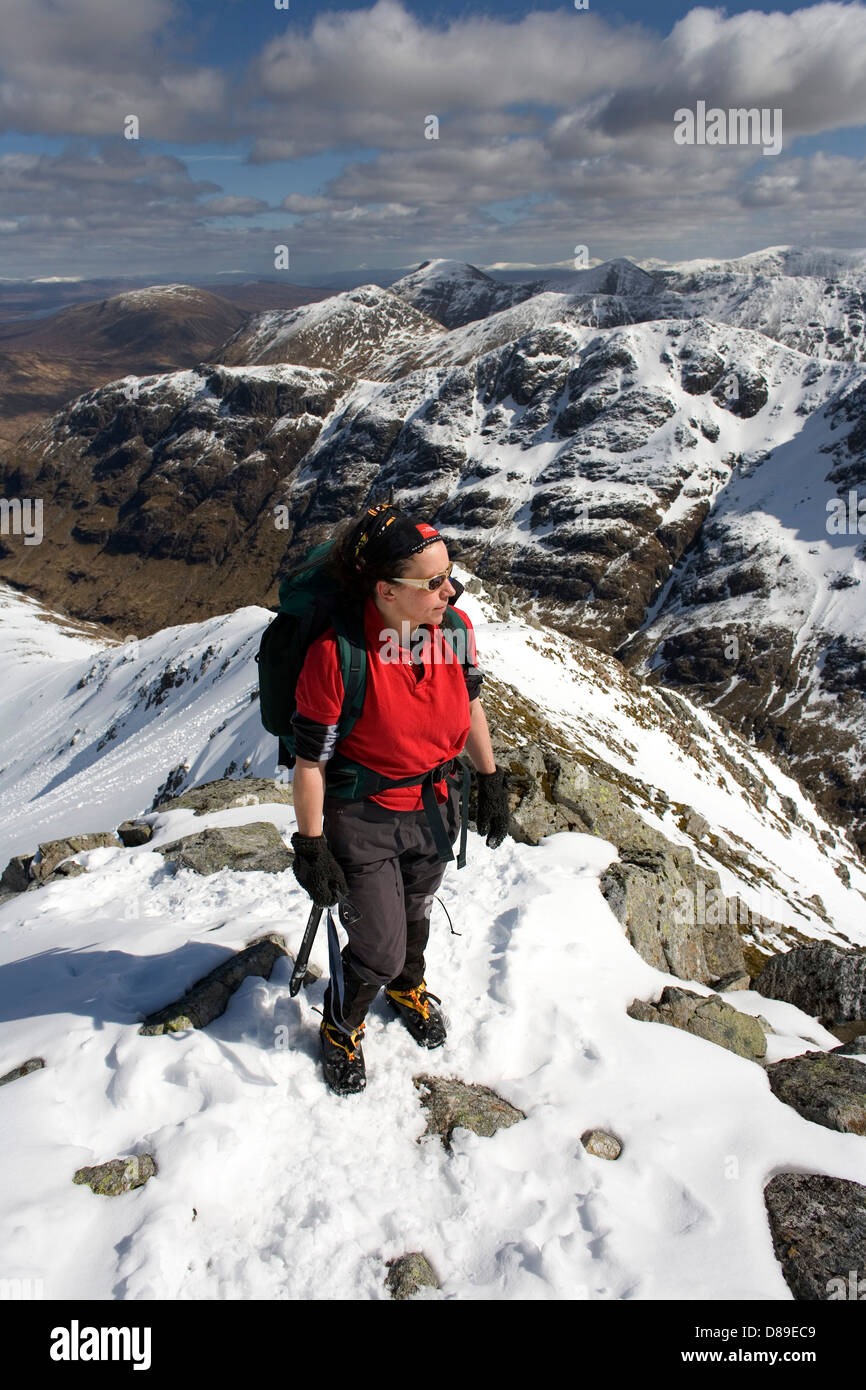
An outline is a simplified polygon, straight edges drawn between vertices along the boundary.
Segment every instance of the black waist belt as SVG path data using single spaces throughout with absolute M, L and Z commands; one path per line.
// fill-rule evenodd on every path
M 435 794 L 434 784 L 449 776 L 456 775 L 458 768 L 462 771 L 462 779 L 460 803 L 461 825 L 460 842 L 457 860 L 457 869 L 465 867 L 468 824 L 468 802 L 470 782 L 470 769 L 453 758 L 431 769 L 425 773 L 413 774 L 401 779 L 390 779 L 352 760 L 345 759 L 338 752 L 328 761 L 326 775 L 326 790 L 337 798 L 348 800 L 361 800 L 393 788 L 420 785 L 422 804 L 439 858 L 444 862 L 451 862 L 454 857 Z

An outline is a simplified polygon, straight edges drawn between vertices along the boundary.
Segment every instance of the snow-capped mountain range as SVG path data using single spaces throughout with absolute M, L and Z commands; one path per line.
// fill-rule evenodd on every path
M 430 261 L 386 290 L 368 285 L 297 310 L 262 314 L 233 337 L 218 360 L 188 371 L 125 379 L 82 397 L 20 443 L 3 470 L 6 495 L 44 498 L 45 543 L 28 547 L 15 534 L 4 537 L 0 574 L 69 612 L 139 634 L 251 602 L 274 603 L 279 573 L 342 518 L 388 490 L 442 526 L 464 563 L 530 604 L 537 618 L 627 660 L 649 679 L 687 690 L 779 758 L 837 820 L 866 845 L 866 795 L 863 788 L 866 550 L 866 365 L 863 348 L 866 255 L 772 248 L 738 260 L 658 268 L 620 261 L 576 271 L 567 282 L 504 284 L 458 262 Z

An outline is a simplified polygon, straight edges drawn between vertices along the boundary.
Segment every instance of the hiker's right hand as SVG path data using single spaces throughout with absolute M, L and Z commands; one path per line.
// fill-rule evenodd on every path
M 303 836 L 296 832 L 290 837 L 294 853 L 293 872 L 298 882 L 311 898 L 316 906 L 323 907 L 333 906 L 337 901 L 339 895 L 348 895 L 348 887 L 342 869 L 333 856 L 324 835 L 314 836 Z

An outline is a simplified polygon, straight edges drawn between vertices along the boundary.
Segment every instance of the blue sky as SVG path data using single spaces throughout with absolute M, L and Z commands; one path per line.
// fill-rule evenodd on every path
M 266 0 L 135 0 L 0 0 L 5 41 L 0 59 L 0 270 L 5 277 L 123 275 L 208 281 L 227 275 L 274 276 L 275 247 L 289 246 L 288 276 L 327 283 L 329 272 L 408 267 L 435 255 L 483 266 L 569 266 L 575 244 L 587 244 L 592 262 L 622 255 L 663 260 L 734 256 L 772 244 L 864 246 L 866 158 L 866 8 L 861 4 L 777 5 L 771 9 L 625 5 L 549 6 L 446 4 L 431 8 L 387 0 L 368 5 L 291 0 L 287 11 Z M 717 145 L 678 145 L 673 140 L 674 111 L 710 107 L 779 110 L 784 137 L 779 154 L 725 137 Z M 137 139 L 123 138 L 128 115 L 140 122 Z

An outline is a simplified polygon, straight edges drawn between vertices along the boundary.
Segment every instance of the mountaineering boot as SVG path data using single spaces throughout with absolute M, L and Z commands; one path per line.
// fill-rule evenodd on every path
M 363 1091 L 366 1085 L 366 1072 L 361 1043 L 366 1024 L 363 1022 L 348 1035 L 323 1019 L 320 1029 L 320 1036 L 324 1076 L 329 1088 L 338 1095 L 346 1095 Z
M 392 1007 L 419 1045 L 431 1049 L 442 1045 L 447 1035 L 444 1018 L 438 1009 L 428 1001 L 432 999 L 441 1004 L 439 997 L 429 993 L 426 988 L 426 983 L 423 979 L 420 985 L 409 991 L 385 990 L 385 995 Z

